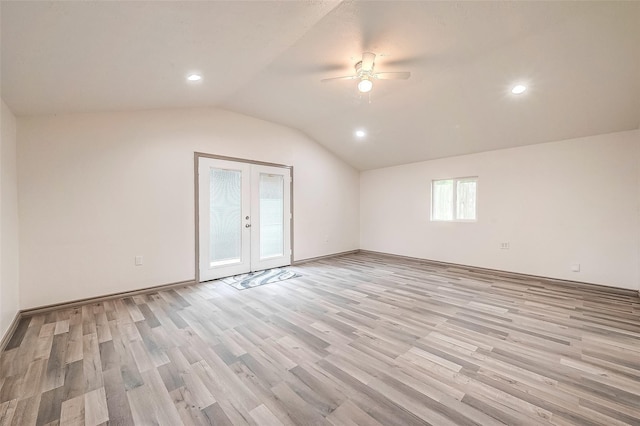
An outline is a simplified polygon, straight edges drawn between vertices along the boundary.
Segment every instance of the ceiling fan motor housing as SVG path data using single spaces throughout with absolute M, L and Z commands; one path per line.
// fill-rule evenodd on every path
M 367 76 L 369 77 L 373 75 L 374 64 L 373 63 L 370 70 L 363 70 L 362 67 L 362 61 L 360 61 L 355 64 L 355 68 L 357 76 L 360 77 Z

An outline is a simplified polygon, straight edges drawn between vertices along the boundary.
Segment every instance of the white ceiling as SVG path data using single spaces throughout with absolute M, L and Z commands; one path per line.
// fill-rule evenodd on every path
M 1 96 L 17 115 L 180 107 L 217 106 L 300 129 L 360 170 L 462 154 L 638 128 L 640 115 L 640 2 L 328 2 L 315 0 L 290 2 L 1 2 Z M 370 96 L 359 95 L 352 80 L 320 84 L 322 78 L 349 75 L 365 49 L 377 53 L 376 71 L 410 71 L 413 77 L 406 81 L 377 81 Z M 516 82 L 525 82 L 530 90 L 517 97 L 508 91 Z M 203 82 L 188 84 L 184 77 L 193 70 L 203 74 Z M 353 134 L 358 127 L 367 130 L 367 137 L 359 141 Z

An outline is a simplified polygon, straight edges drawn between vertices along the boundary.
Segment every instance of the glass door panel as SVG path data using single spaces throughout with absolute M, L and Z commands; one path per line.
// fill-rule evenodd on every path
M 291 169 L 284 167 L 265 166 L 248 163 L 200 157 L 198 161 L 198 225 L 199 273 L 200 281 L 205 281 L 255 271 L 283 266 L 291 264 Z
M 284 252 L 284 176 L 264 173 L 259 173 L 260 221 L 260 259 L 265 259 L 283 256 Z
M 227 170 L 215 168 L 210 168 L 210 238 L 209 257 L 210 267 L 222 266 L 241 262 L 242 234 L 241 171 L 237 170 Z
M 199 256 L 200 282 L 227 276 L 250 272 L 251 254 L 250 250 L 251 238 L 249 217 L 250 209 L 250 180 L 251 170 L 249 164 L 200 157 L 198 165 L 199 193 Z
M 251 271 L 263 270 L 291 264 L 290 230 L 291 226 L 291 169 L 287 168 L 256 165 L 252 165 L 252 195 L 251 208 L 253 217 L 252 226 L 252 260 Z

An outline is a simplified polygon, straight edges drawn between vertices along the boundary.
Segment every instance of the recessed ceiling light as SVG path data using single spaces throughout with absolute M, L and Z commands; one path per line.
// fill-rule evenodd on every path
M 191 75 L 187 76 L 187 80 L 193 82 L 199 81 L 202 79 L 201 75 L 197 74 L 189 74 Z
M 356 136 L 360 138 L 362 138 L 366 136 L 366 132 L 363 130 L 357 130 L 355 133 Z
M 527 88 L 523 85 L 518 84 L 511 89 L 511 92 L 514 94 L 521 94 L 525 92 Z

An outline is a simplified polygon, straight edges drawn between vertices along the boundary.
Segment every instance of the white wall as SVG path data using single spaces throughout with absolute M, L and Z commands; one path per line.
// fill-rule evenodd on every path
M 361 174 L 361 249 L 543 276 L 580 281 L 638 290 L 639 231 L 638 214 L 638 163 L 640 144 L 639 130 L 624 132 L 468 155 L 368 171 Z M 479 176 L 478 191 L 478 221 L 474 223 L 446 223 L 430 222 L 430 180 L 463 176 Z M 581 263 L 581 272 L 570 272 L 570 264 Z M 510 250 L 499 250 L 499 242 L 510 242 Z
M 18 256 L 18 208 L 16 158 L 16 119 L 4 101 L 0 101 L 1 105 L 0 134 L 0 338 L 4 335 L 14 319 L 19 307 Z
M 194 196 L 193 151 L 285 164 L 294 166 L 294 260 L 357 249 L 359 240 L 359 173 L 298 131 L 246 116 L 215 109 L 183 109 L 113 113 L 79 114 L 18 119 L 18 157 L 21 237 L 20 254 L 20 307 L 26 308 L 180 281 L 194 279 Z M 144 255 L 145 266 L 134 267 L 135 255 Z

